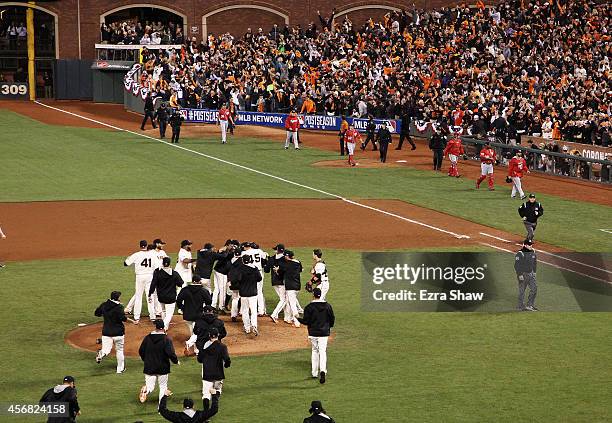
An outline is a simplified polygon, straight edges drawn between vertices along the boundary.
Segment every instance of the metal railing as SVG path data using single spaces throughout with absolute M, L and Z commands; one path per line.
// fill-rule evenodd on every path
M 468 158 L 477 160 L 483 145 L 488 141 L 495 151 L 501 164 L 507 165 L 509 161 L 517 151 L 522 151 L 530 171 L 603 183 L 612 183 L 612 161 L 595 159 L 572 154 L 568 154 L 501 143 L 490 140 L 461 136 Z

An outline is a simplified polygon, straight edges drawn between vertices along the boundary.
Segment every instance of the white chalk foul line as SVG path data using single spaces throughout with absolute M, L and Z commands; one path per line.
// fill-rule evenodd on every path
M 606 270 L 606 269 L 591 265 L 566 257 L 539 249 L 538 250 L 540 253 L 554 257 L 586 267 L 592 268 L 602 272 L 612 274 L 612 271 Z M 513 241 L 508 240 L 489 234 L 483 232 L 479 232 L 479 234 L 488 237 L 502 241 L 508 243 L 513 243 Z M 523 244 L 518 243 L 514 244 L 520 246 Z
M 588 278 L 597 280 L 612 285 L 612 282 L 607 280 L 580 272 L 551 263 L 540 259 L 538 259 L 538 262 L 554 267 L 558 269 L 568 271 Z M 491 248 L 510 253 L 515 254 L 513 251 L 507 249 L 483 242 L 479 242 L 479 244 L 490 247 Z M 537 252 L 541 252 L 541 250 L 534 250 Z
M 599 229 L 599 230 L 607 233 L 612 234 L 612 229 Z
M 205 158 L 216 161 L 283 182 L 325 195 L 340 200 L 349 204 L 367 209 L 411 223 L 431 229 L 454 237 L 460 239 L 471 239 L 468 235 L 459 234 L 431 225 L 380 209 L 360 203 L 332 193 L 313 187 L 293 181 L 271 174 L 226 160 L 220 158 L 163 141 L 145 134 L 140 133 L 119 127 L 94 119 L 36 101 L 36 104 L 101 125 L 119 131 L 128 133 L 154 141 L 170 147 L 176 148 Z

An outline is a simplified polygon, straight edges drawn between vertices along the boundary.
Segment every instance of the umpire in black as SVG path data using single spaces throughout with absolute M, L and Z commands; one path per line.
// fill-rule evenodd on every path
M 165 134 L 169 117 L 169 112 L 165 102 L 162 102 L 160 106 L 155 113 L 155 117 L 159 125 L 160 138 L 165 138 Z
M 385 164 L 387 157 L 388 145 L 392 142 L 392 138 L 391 133 L 389 129 L 388 124 L 382 124 L 379 129 L 377 135 L 377 140 L 379 144 L 380 156 L 380 161 Z
M 155 129 L 156 127 L 154 119 L 154 105 L 153 100 L 150 93 L 147 95 L 145 99 L 144 110 L 144 115 L 143 120 L 141 126 L 141 130 L 144 130 L 147 119 L 150 119 L 153 127 Z
M 172 131 L 171 143 L 179 143 L 180 134 L 181 126 L 184 120 L 182 115 L 178 109 L 174 109 L 171 116 L 170 115 L 169 121 Z
M 369 115 L 368 122 L 366 128 L 366 138 L 365 142 L 363 142 L 361 146 L 361 150 L 364 151 L 370 141 L 372 144 L 372 151 L 377 151 L 375 139 L 376 131 L 376 123 L 375 123 L 372 115 Z
M 440 172 L 443 159 L 443 152 L 446 146 L 446 139 L 444 135 L 440 132 L 436 124 L 432 125 L 433 133 L 430 139 L 429 143 L 429 147 L 433 154 L 433 169 Z
M 536 201 L 536 196 L 532 192 L 529 196 L 528 201 L 525 202 L 519 207 L 518 212 L 522 219 L 527 232 L 527 240 L 533 241 L 538 219 L 544 214 L 544 209 L 540 202 Z
M 536 275 L 537 259 L 535 251 L 533 249 L 531 240 L 527 239 L 523 242 L 523 247 L 516 253 L 514 267 L 517 275 L 519 288 L 518 301 L 518 311 L 537 311 L 535 304 L 535 300 L 537 293 Z M 529 286 L 530 290 L 526 307 L 524 304 L 524 297 L 527 286 Z

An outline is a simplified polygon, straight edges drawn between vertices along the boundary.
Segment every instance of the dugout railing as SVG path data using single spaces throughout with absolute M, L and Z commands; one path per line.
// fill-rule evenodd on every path
M 588 158 L 573 154 L 568 154 L 501 143 L 465 136 L 461 137 L 468 159 L 478 160 L 480 151 L 485 143 L 489 142 L 497 154 L 500 163 L 506 165 L 517 151 L 522 151 L 530 171 L 535 172 L 602 183 L 612 183 L 612 161 Z

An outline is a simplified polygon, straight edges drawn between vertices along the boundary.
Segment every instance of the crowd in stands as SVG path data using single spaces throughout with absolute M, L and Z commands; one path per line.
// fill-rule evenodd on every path
M 402 122 L 438 122 L 443 128 L 458 124 L 477 137 L 493 134 L 505 141 L 519 141 L 521 135 L 536 135 L 551 140 L 563 140 L 609 145 L 612 95 L 610 80 L 611 3 L 586 0 L 504 0 L 492 8 L 479 1 L 476 5 L 426 11 L 418 9 L 388 13 L 381 22 L 370 21 L 356 28 L 347 17 L 334 19 L 335 10 L 304 27 L 273 26 L 268 32 L 260 28 L 238 37 L 228 34 L 210 35 L 204 41 L 188 40 L 180 51 L 144 51 L 143 56 L 144 72 L 141 81 L 159 95 L 184 107 L 218 108 L 221 102 L 232 102 L 238 110 L 283 111 L 294 109 L 301 113 L 402 118 Z M 127 31 L 133 41 L 152 30 L 114 29 L 125 39 Z
M 106 44 L 143 45 L 154 45 L 183 44 L 185 41 L 182 26 L 170 21 L 165 25 L 161 21 L 153 22 L 146 21 L 144 24 L 136 20 L 108 23 L 102 23 L 100 28 L 101 34 L 101 43 Z

